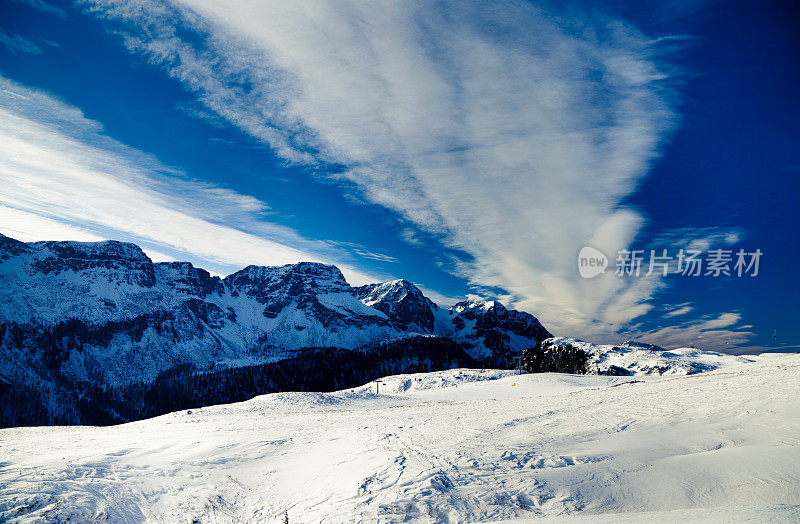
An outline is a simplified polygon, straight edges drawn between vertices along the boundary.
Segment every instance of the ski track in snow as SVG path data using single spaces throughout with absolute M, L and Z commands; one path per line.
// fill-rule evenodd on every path
M 112 427 L 47 427 L 0 429 L 0 521 L 143 522 L 281 522 L 287 510 L 290 522 L 453 522 L 551 519 L 583 522 L 768 521 L 800 521 L 800 356 L 761 356 L 754 362 L 693 376 L 651 377 L 578 376 L 557 374 L 516 375 L 507 371 L 457 370 L 386 378 L 377 396 L 374 384 L 335 393 L 283 393 L 262 396 L 242 403 L 178 412 L 149 420 Z

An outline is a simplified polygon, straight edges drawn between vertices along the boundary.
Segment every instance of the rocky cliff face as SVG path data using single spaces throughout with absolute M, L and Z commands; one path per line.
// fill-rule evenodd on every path
M 479 362 L 510 366 L 510 356 L 550 335 L 531 314 L 505 309 L 501 304 L 463 302 L 446 311 L 438 307 L 410 282 L 403 280 L 352 288 L 335 266 L 306 262 L 278 267 L 249 266 L 222 279 L 186 262 L 153 263 L 137 245 L 119 242 L 46 242 L 24 243 L 0 235 L 0 345 L 8 358 L 0 367 L 0 379 L 8 383 L 36 381 L 56 373 L 65 380 L 122 385 L 152 378 L 178 365 L 189 365 L 199 370 L 274 362 L 291 356 L 302 347 L 332 347 L 369 350 L 384 342 L 419 336 L 449 337 Z

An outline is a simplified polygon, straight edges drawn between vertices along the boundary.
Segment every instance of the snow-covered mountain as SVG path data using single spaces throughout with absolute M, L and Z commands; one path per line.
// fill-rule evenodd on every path
M 738 358 L 691 349 L 670 350 L 633 341 L 619 346 L 602 346 L 565 338 L 554 338 L 532 314 L 508 309 L 496 301 L 462 301 L 447 309 L 437 306 L 406 279 L 351 288 L 336 266 L 306 262 L 278 267 L 249 266 L 222 279 L 186 262 L 153 263 L 137 245 L 119 242 L 22 242 L 0 235 L 0 396 L 0 425 L 35 423 L 105 423 L 140 418 L 190 406 L 237 400 L 268 391 L 348 387 L 387 374 L 442 369 L 455 366 L 512 367 L 518 354 L 526 370 L 609 375 L 652 374 L 689 374 L 715 369 Z M 174 400 L 151 404 L 167 390 Z M 288 374 L 306 377 L 300 381 L 280 377 Z
M 456 304 L 450 308 L 449 313 L 454 331 L 453 337 L 464 342 L 470 347 L 470 354 L 478 360 L 486 358 L 499 358 L 503 361 L 511 361 L 513 356 L 524 349 L 534 347 L 530 344 L 531 340 L 542 340 L 552 336 L 532 315 L 515 310 L 509 310 L 497 301 L 464 301 Z
M 440 308 L 429 299 L 415 286 L 406 280 L 402 280 L 366 285 L 354 289 L 361 302 L 384 313 L 395 325 L 404 330 L 426 333 L 452 334 L 452 330 L 448 331 L 449 326 L 441 321 L 442 317 Z
M 201 370 L 213 365 L 268 361 L 283 358 L 302 347 L 336 347 L 352 349 L 413 334 L 448 336 L 466 343 L 467 351 L 479 360 L 514 352 L 550 335 L 532 315 L 514 311 L 498 316 L 495 308 L 459 306 L 444 312 L 408 281 L 403 280 L 352 288 L 335 266 L 306 262 L 279 267 L 249 266 L 222 279 L 186 262 L 153 263 L 137 245 L 112 241 L 94 243 L 66 242 L 25 243 L 0 236 L 0 321 L 7 324 L 54 326 L 71 321 L 95 336 L 81 342 L 79 351 L 70 351 L 63 370 L 84 378 L 93 373 L 102 373 L 109 382 L 120 383 L 151 377 L 176 363 L 190 363 Z
M 135 244 L 111 241 L 89 243 L 52 241 L 25 243 L 0 235 L 0 346 L 7 358 L 0 366 L 0 385 L 51 383 L 62 381 L 119 386 L 156 379 L 159 374 L 183 365 L 201 371 L 275 362 L 293 356 L 302 348 L 329 347 L 367 351 L 383 342 L 419 336 L 445 337 L 458 343 L 470 358 L 486 365 L 509 366 L 512 355 L 551 335 L 531 314 L 508 310 L 495 303 L 464 302 L 447 310 L 438 307 L 410 282 L 402 280 L 353 288 L 335 266 L 306 262 L 278 267 L 249 266 L 222 279 L 186 262 L 155 263 Z

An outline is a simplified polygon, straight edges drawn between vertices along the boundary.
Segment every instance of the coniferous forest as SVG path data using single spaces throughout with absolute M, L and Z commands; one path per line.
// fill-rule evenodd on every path
M 65 324 L 50 330 L 30 326 L 0 325 L 0 339 L 35 353 L 43 377 L 35 389 L 0 383 L 0 427 L 71 424 L 108 425 L 138 420 L 180 410 L 243 401 L 263 394 L 288 391 L 327 392 L 359 386 L 384 376 L 396 374 L 426 372 L 462 367 L 476 367 L 480 365 L 465 352 L 459 344 L 449 339 L 436 337 L 413 337 L 380 344 L 367 350 L 349 350 L 338 348 L 308 348 L 298 351 L 294 356 L 275 362 L 239 367 L 219 367 L 213 370 L 198 370 L 187 364 L 179 364 L 159 374 L 153 381 L 136 383 L 118 387 L 69 379 L 60 374 L 60 363 L 69 357 L 69 351 L 79 351 L 81 339 L 99 337 L 103 334 L 87 332 L 79 323 Z

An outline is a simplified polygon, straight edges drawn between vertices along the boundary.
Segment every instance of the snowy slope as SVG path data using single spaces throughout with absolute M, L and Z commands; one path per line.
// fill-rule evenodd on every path
M 390 377 L 383 381 L 386 393 L 374 394 L 374 384 L 336 393 L 285 393 L 258 397 L 248 402 L 180 412 L 145 421 L 113 427 L 23 428 L 0 430 L 0 520 L 25 522 L 58 520 L 132 522 L 281 522 L 285 510 L 291 523 L 330 522 L 461 522 L 540 518 L 582 522 L 797 521 L 800 512 L 800 356 L 764 356 L 703 374 L 630 377 L 549 374 L 511 375 L 505 372 L 458 370 L 416 376 Z

